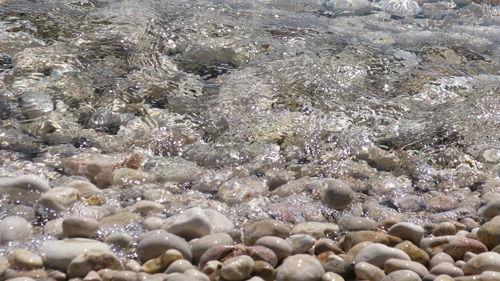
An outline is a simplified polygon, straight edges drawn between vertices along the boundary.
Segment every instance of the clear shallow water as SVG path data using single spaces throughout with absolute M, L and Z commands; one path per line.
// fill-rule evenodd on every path
M 146 185 L 133 184 L 131 189 L 110 188 L 105 190 L 108 200 L 106 208 L 116 212 L 140 199 L 157 200 L 167 207 L 170 215 L 191 206 L 211 207 L 225 213 L 239 223 L 272 217 L 295 223 L 308 220 L 336 222 L 339 216 L 349 214 L 381 219 L 379 212 L 393 211 L 408 220 L 438 221 L 442 218 L 475 217 L 473 210 L 484 203 L 485 193 L 499 193 L 494 181 L 499 175 L 500 126 L 499 61 L 500 16 L 498 6 L 440 1 L 402 10 L 385 2 L 360 2 L 354 7 L 341 2 L 305 1 L 2 1 L 0 13 L 0 151 L 0 175 L 37 174 L 60 186 L 71 178 L 60 160 L 83 153 L 104 154 L 123 159 L 135 151 L 144 154 L 145 170 L 160 177 Z M 339 177 L 352 183 L 359 196 L 349 209 L 341 212 L 324 208 L 313 189 L 278 194 L 272 190 L 288 182 L 306 178 Z M 450 196 L 461 202 L 459 211 L 420 213 L 427 208 L 405 209 L 400 200 L 414 194 L 425 201 L 438 195 Z M 221 186 L 240 181 L 251 181 L 249 189 L 264 188 L 265 192 L 234 202 L 217 193 Z M 155 158 L 176 160 L 166 169 L 156 166 Z M 66 215 L 90 212 L 77 206 Z M 175 178 L 176 168 L 191 176 Z M 1 207 L 4 215 L 12 203 L 5 201 Z

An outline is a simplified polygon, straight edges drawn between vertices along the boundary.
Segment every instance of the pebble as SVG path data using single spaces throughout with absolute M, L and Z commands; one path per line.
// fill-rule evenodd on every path
M 141 269 L 141 265 L 135 260 L 131 260 L 133 259 L 126 261 L 124 265 L 126 271 L 127 270 L 137 272 L 139 272 Z
M 468 260 L 464 266 L 463 270 L 466 275 L 472 275 L 479 274 L 485 271 L 493 271 L 500 272 L 500 254 L 493 252 L 485 252 L 487 253 L 482 253 L 475 256 Z
M 152 230 L 163 229 L 166 223 L 166 220 L 162 218 L 154 216 L 151 216 L 144 219 L 143 224 L 148 230 Z
M 454 281 L 454 278 L 450 276 L 445 274 L 440 274 L 442 275 L 435 276 L 435 278 L 433 278 L 433 281 Z
M 420 226 L 412 223 L 406 222 L 399 222 L 401 223 L 397 223 L 389 228 L 388 230 L 388 234 L 396 236 L 404 240 L 408 240 L 415 244 L 419 244 L 421 239 L 423 238 L 425 230 Z
M 144 171 L 128 168 L 118 168 L 112 172 L 111 179 L 111 184 L 122 187 L 130 187 L 136 185 L 151 183 L 155 181 L 155 177 L 152 175 Z
M 125 271 L 113 271 L 111 274 L 111 278 L 105 278 L 103 275 L 103 280 L 120 281 L 137 281 L 138 279 L 138 274 L 135 272 L 131 271 L 127 271 L 123 270 Z
M 232 221 L 224 215 L 221 213 L 215 210 L 211 209 L 203 209 L 203 211 L 210 221 L 211 233 L 217 233 L 228 232 L 234 229 L 234 225 Z
M 453 263 L 447 262 L 442 262 L 437 265 L 431 268 L 430 273 L 436 275 L 446 274 L 452 277 L 463 276 L 464 272 L 460 268 L 456 267 Z
M 465 253 L 470 252 L 468 253 L 479 254 L 488 251 L 488 250 L 484 244 L 477 240 L 458 236 L 457 236 L 450 239 L 449 243 L 443 247 L 443 251 L 451 256 L 455 260 L 459 260 L 464 258 Z
M 362 280 L 379 281 L 386 277 L 386 275 L 383 270 L 378 267 L 366 262 L 358 262 L 354 267 L 354 271 L 356 276 L 358 280 Z
M 139 260 L 143 261 L 143 262 L 157 257 L 159 256 L 169 249 L 175 249 L 182 253 L 184 259 L 191 261 L 192 257 L 192 254 L 188 244 L 184 239 L 180 237 L 162 230 L 156 230 L 145 233 L 141 236 L 138 242 L 136 250 Z
M 40 194 L 49 191 L 51 188 L 47 181 L 44 179 L 34 175 L 23 175 L 15 177 L 0 177 L 0 191 L 2 195 L 9 195 L 9 199 L 11 202 L 28 203 L 33 202 L 40 198 Z
M 131 236 L 125 233 L 114 233 L 107 236 L 104 241 L 106 244 L 110 245 L 119 249 L 123 249 L 128 248 L 131 243 L 132 243 L 133 239 Z
M 246 228 L 244 232 L 244 241 L 246 245 L 254 245 L 257 240 L 262 237 L 267 236 L 276 236 L 284 239 L 288 237 L 290 233 L 290 229 L 287 225 L 282 222 L 278 220 L 264 220 L 257 222 L 253 223 Z
M 498 216 L 482 225 L 477 232 L 477 236 L 480 241 L 485 245 L 486 245 L 488 249 L 492 249 L 498 245 L 500 244 L 500 219 L 496 219 L 496 218 L 500 218 L 500 216 Z
M 340 244 L 340 247 L 345 250 L 349 249 L 353 246 L 361 242 L 369 241 L 375 243 L 383 244 L 392 247 L 402 242 L 402 239 L 398 237 L 381 232 L 371 231 L 358 231 L 356 232 L 351 232 L 346 235 L 344 239 Z
M 233 245 L 233 240 L 229 234 L 223 233 L 213 233 L 215 234 L 210 234 L 202 237 L 194 242 L 190 246 L 193 258 L 193 262 L 196 264 L 199 262 L 200 258 L 205 251 L 214 246 L 219 245 Z
M 80 193 L 82 197 L 87 198 L 92 197 L 90 196 L 96 195 L 103 194 L 103 191 L 93 184 L 91 182 L 85 181 L 76 180 L 69 183 L 64 186 L 74 188 Z
M 73 259 L 70 263 L 67 268 L 67 273 L 69 278 L 76 277 L 83 277 L 87 275 L 90 271 L 97 271 L 106 268 L 118 270 L 123 270 L 124 268 L 122 264 L 118 259 L 118 258 L 111 253 L 107 251 L 97 250 L 91 250 L 80 254 Z
M 100 230 L 107 231 L 111 231 L 122 228 L 126 228 L 128 226 L 139 223 L 143 221 L 142 217 L 138 214 L 126 211 L 124 211 L 105 217 L 99 221 Z
M 327 272 L 322 276 L 321 281 L 345 281 L 343 277 L 338 274 L 337 274 L 333 272 Z
M 422 280 L 418 274 L 410 270 L 398 270 L 390 273 L 382 280 L 387 281 L 420 281 Z
M 373 220 L 369 218 L 364 217 L 350 216 L 345 216 L 341 217 L 338 223 L 340 230 L 345 231 L 354 231 L 369 230 L 373 231 L 377 229 L 377 223 Z
M 441 263 L 447 262 L 449 263 L 453 263 L 454 261 L 452 257 L 448 254 L 443 252 L 439 252 L 441 253 L 438 253 L 432 257 L 429 264 L 430 268 L 432 268 Z
M 252 273 L 254 266 L 254 262 L 252 258 L 246 255 L 241 255 L 226 260 L 224 261 L 221 269 L 220 274 L 225 280 L 232 281 L 238 281 L 245 280 Z
M 479 215 L 482 216 L 488 220 L 489 220 L 495 217 L 496 216 L 500 215 L 500 199 L 496 199 L 489 202 L 489 203 L 479 209 L 478 212 Z
M 397 259 L 389 259 L 385 262 L 384 266 L 384 270 L 387 274 L 388 273 L 399 270 L 403 270 L 404 269 L 413 271 L 419 275 L 422 279 L 425 275 L 429 274 L 429 270 L 424 266 L 421 264 L 417 262 L 410 261 Z
M 275 268 L 270 264 L 264 261 L 262 261 L 258 260 L 254 262 L 254 268 L 252 274 L 252 275 L 257 276 L 261 278 L 266 281 L 270 281 L 274 280 L 276 272 Z
M 44 242 L 39 248 L 40 253 L 43 258 L 46 265 L 64 271 L 74 258 L 81 254 L 94 250 L 98 250 L 106 252 L 111 252 L 110 248 L 105 244 L 95 240 L 83 238 L 67 238 L 69 239 L 57 240 L 49 240 Z
M 433 235 L 438 236 L 455 235 L 457 231 L 456 228 L 456 227 L 453 223 L 449 222 L 441 222 L 443 223 L 439 223 L 435 229 L 433 231 Z
M 219 280 L 220 276 L 220 271 L 222 267 L 222 263 L 220 261 L 216 260 L 210 260 L 212 261 L 208 261 L 203 267 L 200 266 L 201 269 L 202 267 L 202 272 L 204 272 L 209 277 L 211 281 L 218 280 Z
M 354 197 L 354 193 L 351 188 L 348 184 L 340 180 L 328 178 L 321 181 L 326 184 L 326 188 L 325 193 L 323 197 L 323 201 L 325 205 L 331 208 L 339 210 L 344 209 L 353 201 Z
M 429 263 L 430 259 L 429 255 L 424 251 L 411 242 L 409 241 L 403 241 L 395 246 L 395 248 L 399 249 L 405 252 L 409 256 L 411 260 L 422 264 L 426 266 Z
M 240 255 L 247 255 L 251 257 L 255 260 L 261 260 L 265 261 L 274 267 L 278 264 L 278 259 L 275 253 L 271 250 L 265 247 L 261 246 L 251 246 L 251 247 L 240 245 L 219 245 L 211 248 L 206 251 L 200 258 L 199 267 L 203 269 L 206 263 L 212 260 L 223 260 L 226 258 L 235 256 Z
M 39 268 L 43 266 L 43 260 L 41 256 L 31 251 L 25 250 L 27 249 L 15 248 L 17 249 L 13 249 L 11 254 L 9 255 L 8 259 L 10 263 L 13 267 L 25 269 L 28 269 Z
M 80 237 L 89 238 L 94 237 L 99 226 L 99 222 L 95 219 L 82 217 L 70 217 L 65 219 L 62 223 L 63 232 L 66 237 Z
M 318 240 L 317 240 L 314 247 L 314 251 L 316 255 L 318 255 L 324 252 L 330 251 L 335 253 L 336 254 L 342 254 L 345 252 L 341 249 L 340 249 L 337 243 L 331 239 L 326 238 L 322 238 Z
M 102 281 L 102 279 L 100 275 L 95 271 L 91 271 L 82 279 L 85 281 Z
M 4 219 L 0 221 L 0 245 L 6 244 L 10 242 L 17 241 L 22 241 L 28 239 L 32 232 L 32 227 L 30 223 L 23 218 L 18 216 L 9 216 L 4 218 Z
M 152 201 L 146 200 L 142 200 L 135 203 L 132 208 L 132 211 L 139 214 L 143 216 L 146 216 L 154 214 L 159 214 L 163 213 L 165 208 L 162 204 Z
M 439 195 L 441 196 L 436 196 L 431 198 L 427 203 L 427 209 L 431 211 L 438 212 L 443 212 L 453 210 L 459 207 L 459 203 L 458 202 L 454 197 L 445 195 Z
M 47 217 L 52 219 L 58 216 L 60 212 L 64 211 L 68 207 L 80 199 L 80 194 L 77 189 L 70 187 L 55 187 L 48 191 L 43 194 L 38 202 L 39 208 L 43 209 L 42 213 L 46 213 Z
M 194 207 L 186 210 L 182 213 L 178 215 L 171 217 L 167 222 L 166 230 L 170 233 L 177 235 L 184 238 L 188 240 L 196 238 L 202 237 L 210 233 L 211 229 L 211 224 L 209 218 L 205 214 L 202 209 L 198 207 Z
M 285 259 L 280 267 L 278 267 L 276 274 L 276 281 L 319 281 L 325 272 L 322 266 L 313 256 L 302 254 L 298 254 L 296 255 L 290 256 Z
M 268 188 L 265 181 L 259 179 L 255 177 L 245 177 L 243 178 L 239 178 L 227 181 L 220 186 L 218 192 L 218 196 L 221 201 L 226 203 L 230 205 L 242 203 L 251 199 L 262 195 L 268 192 Z
M 255 243 L 256 246 L 263 246 L 272 250 L 276 255 L 278 259 L 278 260 L 282 260 L 287 257 L 291 255 L 292 251 L 292 248 L 290 244 L 285 240 L 279 237 L 273 236 L 266 236 L 259 238 Z
M 169 249 L 162 254 L 158 257 L 151 259 L 147 261 L 142 265 L 141 270 L 147 273 L 157 273 L 163 271 L 164 271 L 175 261 L 183 259 L 183 257 L 182 253 L 177 250 L 173 249 Z
M 370 245 L 369 245 L 359 251 L 355 258 L 356 261 L 364 261 L 372 264 L 380 268 L 383 268 L 384 264 L 388 259 L 393 258 L 397 258 L 410 261 L 410 257 L 404 252 L 398 249 L 392 248 L 380 243 L 375 243 Z
M 369 241 L 365 241 L 357 244 L 350 248 L 347 254 L 347 255 L 350 260 L 353 260 L 359 252 L 362 249 L 369 245 L 373 244 L 373 242 Z
M 18 205 L 14 206 L 8 210 L 8 215 L 11 216 L 18 216 L 23 218 L 28 221 L 31 221 L 35 219 L 35 211 L 33 207 L 31 207 L 24 205 Z
M 182 273 L 190 269 L 194 269 L 195 267 L 188 261 L 184 259 L 178 259 L 171 263 L 165 271 L 165 273 L 169 274 L 170 273 L 176 273 L 174 272 Z
M 301 254 L 306 252 L 314 246 L 316 239 L 310 235 L 306 234 L 292 234 L 294 235 L 290 235 L 287 239 L 289 242 L 292 248 L 292 254 Z

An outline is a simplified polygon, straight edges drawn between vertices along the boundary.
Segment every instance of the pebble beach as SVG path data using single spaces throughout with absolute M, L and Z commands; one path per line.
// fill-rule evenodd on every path
M 60 0 L 28 1 L 0 0 L 0 281 L 363 281 L 500 281 L 500 7 L 498 1 L 442 0 L 304 0 L 164 1 L 142 0 Z

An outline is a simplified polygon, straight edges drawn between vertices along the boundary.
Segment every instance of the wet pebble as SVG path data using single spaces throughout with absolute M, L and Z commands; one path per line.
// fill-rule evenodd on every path
M 288 237 L 290 233 L 290 229 L 287 225 L 282 222 L 278 220 L 261 220 L 263 221 L 256 222 L 250 225 L 245 229 L 244 234 L 244 240 L 246 245 L 254 245 L 257 240 L 262 237 L 267 236 L 276 236 L 284 239 Z
M 347 231 L 351 231 L 372 230 L 370 231 L 376 230 L 377 226 L 377 223 L 373 220 L 369 218 L 364 217 L 348 216 L 344 216 L 339 220 L 338 225 L 340 229 L 340 230 Z
M 477 232 L 477 236 L 482 243 L 488 247 L 488 249 L 492 249 L 498 245 L 500 244 L 500 216 L 496 216 L 496 217 L 481 226 Z
M 426 265 L 429 263 L 430 259 L 429 255 L 424 251 L 411 242 L 409 241 L 403 241 L 395 246 L 395 248 L 399 249 L 405 252 L 410 258 L 413 261 Z
M 252 258 L 246 255 L 243 255 L 231 258 L 224 261 L 220 272 L 221 276 L 226 280 L 231 281 L 238 281 L 245 280 L 252 273 L 254 266 L 254 262 Z
M 331 208 L 339 210 L 347 207 L 353 201 L 354 197 L 354 193 L 351 188 L 348 184 L 340 180 L 336 179 L 328 179 L 330 178 L 321 180 L 326 184 L 325 193 L 323 197 L 323 201 L 325 205 Z
M 99 226 L 99 222 L 95 219 L 82 217 L 70 217 L 63 220 L 62 224 L 63 232 L 66 237 L 79 237 L 90 238 L 95 236 L 95 233 Z
M 319 262 L 313 257 L 309 255 L 301 254 L 296 255 L 292 256 L 286 258 L 281 266 L 277 268 L 276 277 L 276 281 L 319 281 L 325 272 L 325 271 Z
M 384 264 L 388 259 L 392 258 L 396 258 L 409 261 L 410 257 L 404 252 L 398 249 L 392 248 L 380 243 L 375 243 L 370 245 L 369 245 L 359 251 L 355 258 L 356 261 L 364 261 L 374 265 L 380 268 L 383 268 Z
M 390 273 L 382 280 L 387 281 L 420 281 L 422 280 L 417 273 L 414 272 L 410 270 L 398 270 Z
M 341 276 L 333 272 L 327 272 L 322 276 L 321 281 L 344 281 L 344 278 Z
M 256 247 L 257 246 L 263 246 L 272 250 L 276 255 L 279 261 L 291 255 L 292 251 L 292 249 L 291 245 L 287 241 L 282 238 L 274 236 L 265 236 L 260 238 L 255 242 Z
M 383 270 L 378 267 L 366 262 L 358 262 L 354 267 L 354 271 L 356 276 L 359 280 L 381 281 L 386 275 Z
M 401 223 L 397 223 L 388 229 L 388 233 L 392 235 L 396 236 L 404 240 L 408 240 L 415 244 L 419 244 L 421 239 L 424 235 L 424 229 L 420 226 L 412 223 L 406 222 L 399 222 Z
M 382 244 L 392 247 L 403 241 L 398 237 L 381 232 L 371 231 L 358 231 L 356 232 L 351 232 L 346 235 L 344 239 L 340 244 L 340 247 L 345 250 L 350 248 L 358 243 L 363 242 L 370 241 L 370 242 Z
M 0 221 L 0 244 L 5 244 L 9 242 L 16 241 L 22 241 L 27 239 L 31 235 L 32 231 L 32 227 L 30 223 L 23 218 L 18 216 L 9 216 Z
M 440 212 L 448 211 L 456 209 L 459 205 L 457 200 L 454 197 L 445 195 L 439 195 L 441 196 L 436 196 L 430 199 L 427 203 L 427 209 L 431 211 Z
M 464 266 L 463 270 L 466 275 L 471 275 L 480 274 L 485 271 L 493 271 L 500 272 L 500 254 L 493 252 L 485 252 L 487 253 L 482 253 L 475 256 L 468 260 Z
M 223 233 L 215 233 L 204 236 L 192 243 L 191 248 L 192 253 L 193 257 L 193 261 L 196 265 L 198 263 L 200 258 L 205 251 L 214 246 L 221 245 L 233 245 L 233 240 L 229 234 Z
M 114 233 L 107 236 L 104 241 L 106 244 L 110 245 L 119 249 L 123 249 L 128 248 L 131 243 L 132 243 L 133 239 L 131 236 L 125 233 Z
M 275 268 L 270 264 L 264 261 L 258 260 L 254 262 L 254 268 L 252 274 L 252 275 L 257 276 L 261 278 L 266 281 L 270 281 L 274 280 L 276 272 Z
M 291 234 L 306 234 L 318 239 L 322 238 L 327 237 L 334 234 L 339 230 L 338 226 L 332 223 L 312 222 L 304 222 L 295 225 L 291 230 Z
M 416 273 L 422 278 L 429 273 L 428 269 L 426 267 L 419 263 L 411 261 L 396 259 L 388 259 L 384 264 L 384 270 L 387 274 L 388 273 L 399 270 L 410 270 Z
M 156 230 L 143 234 L 139 240 L 137 246 L 137 253 L 139 260 L 146 261 L 155 258 L 159 256 L 169 249 L 175 249 L 182 253 L 183 258 L 190 261 L 192 258 L 192 254 L 188 244 L 184 239 L 180 237 L 162 230 Z
M 331 239 L 326 238 L 322 238 L 318 240 L 317 240 L 314 247 L 314 251 L 317 256 L 321 253 L 329 251 L 333 252 L 336 254 L 340 254 L 345 252 L 343 250 L 339 248 L 338 243 L 336 242 Z
M 452 277 L 463 276 L 464 272 L 453 264 L 449 262 L 442 262 L 437 265 L 431 268 L 430 273 L 436 275 L 446 274 Z
M 124 268 L 122 264 L 115 255 L 109 252 L 100 250 L 90 250 L 86 252 L 81 254 L 80 254 L 73 259 L 68 266 L 66 271 L 67 271 L 69 277 L 83 277 L 87 275 L 90 271 L 97 271 L 106 268 L 118 270 L 123 270 Z
M 292 249 L 292 254 L 301 254 L 306 252 L 314 246 L 315 242 L 315 238 L 311 236 L 306 234 L 295 234 L 293 235 L 289 235 L 291 236 L 287 239 L 291 245 Z
M 143 200 L 139 201 L 133 205 L 133 212 L 141 214 L 143 216 L 147 216 L 153 214 L 159 214 L 163 213 L 165 208 L 162 204 L 152 201 L 146 200 Z
M 433 235 L 438 236 L 455 235 L 457 231 L 455 226 L 453 223 L 449 222 L 441 222 L 443 223 L 439 223 L 435 229 L 433 231 Z
M 449 263 L 453 263 L 454 261 L 452 257 L 448 254 L 443 252 L 439 252 L 441 253 L 438 253 L 432 257 L 429 264 L 430 268 L 432 268 L 440 264 L 445 262 Z
M 33 252 L 25 249 L 17 248 L 12 250 L 12 252 L 9 256 L 9 261 L 12 266 L 17 268 L 28 269 L 39 268 L 43 266 L 43 260 L 41 256 L 36 253 Z
M 43 194 L 37 204 L 40 211 L 42 213 L 46 216 L 51 219 L 56 218 L 58 215 L 80 199 L 80 194 L 77 189 L 70 187 L 56 187 Z
M 496 199 L 489 202 L 489 203 L 482 207 L 478 210 L 478 214 L 489 220 L 490 219 L 494 218 L 496 216 L 500 215 L 500 199 Z
M 166 230 L 169 232 L 189 240 L 193 238 L 201 237 L 210 233 L 211 229 L 211 224 L 209 218 L 205 214 L 201 208 L 196 207 L 184 211 L 183 213 L 170 218 L 167 224 Z
M 103 191 L 93 184 L 91 182 L 85 181 L 76 180 L 69 183 L 64 186 L 74 188 L 80 193 L 82 197 L 87 198 L 88 198 L 94 195 L 98 195 L 103 193 Z
M 182 273 L 190 269 L 194 269 L 195 267 L 188 261 L 184 259 L 178 259 L 171 263 L 165 271 L 165 273 L 169 274 L 170 273 L 176 273 L 174 272 Z
M 175 261 L 183 259 L 183 257 L 182 253 L 177 250 L 173 249 L 169 249 L 162 254 L 158 257 L 151 259 L 147 261 L 142 265 L 141 270 L 148 273 L 156 273 L 164 271 Z

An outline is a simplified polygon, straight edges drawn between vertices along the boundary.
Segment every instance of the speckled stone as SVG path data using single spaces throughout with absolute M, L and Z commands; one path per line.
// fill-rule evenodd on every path
M 415 272 L 422 278 L 429 273 L 428 269 L 420 263 L 411 261 L 396 259 L 390 259 L 385 262 L 384 267 L 384 271 L 388 274 L 394 271 L 406 269 L 406 270 L 410 270 Z
M 290 229 L 287 225 L 282 222 L 278 220 L 261 220 L 263 221 L 256 222 L 250 225 L 245 229 L 244 236 L 244 241 L 246 245 L 254 245 L 257 240 L 262 237 L 267 236 L 276 236 L 284 239 L 288 237 L 290 233 Z
M 408 240 L 415 244 L 419 244 L 421 240 L 424 235 L 424 229 L 420 226 L 412 223 L 406 222 L 399 222 L 401 223 L 396 223 L 396 224 L 389 228 L 388 233 L 392 235 L 396 236 L 404 240 Z
M 410 257 L 404 252 L 398 249 L 389 247 L 383 244 L 377 243 L 369 245 L 364 248 L 356 255 L 355 260 L 358 261 L 364 261 L 372 264 L 380 268 L 383 268 L 384 264 L 388 259 L 393 258 L 397 258 L 410 261 Z
M 12 266 L 16 268 L 31 269 L 35 268 L 39 268 L 43 266 L 43 260 L 41 256 L 31 251 L 26 250 L 26 249 L 17 248 L 12 250 L 12 252 L 9 256 L 9 261 Z
M 500 216 L 497 216 L 490 221 L 482 225 L 477 232 L 477 236 L 482 243 L 488 247 L 488 249 L 492 249 L 498 245 L 500 244 L 500 220 Z
M 356 276 L 358 280 L 362 280 L 379 281 L 386 277 L 386 275 L 383 270 L 378 267 L 366 262 L 358 262 L 354 267 L 354 271 Z
M 99 226 L 99 222 L 93 218 L 77 217 L 70 217 L 65 219 L 62 223 L 63 233 L 66 237 L 79 237 L 90 238 L 94 237 Z
M 429 263 L 430 259 L 429 255 L 424 251 L 411 242 L 409 241 L 405 241 L 401 243 L 400 243 L 395 246 L 395 248 L 399 249 L 405 252 L 409 256 L 411 260 L 422 264 L 426 266 Z
M 196 265 L 198 263 L 200 258 L 205 251 L 214 246 L 219 245 L 233 245 L 233 240 L 229 234 L 223 233 L 214 233 L 216 234 L 211 234 L 204 236 L 192 243 L 191 248 L 192 253 L 193 257 L 193 261 Z
M 453 264 L 448 262 L 442 262 L 430 269 L 430 273 L 437 275 L 445 274 L 450 276 L 452 277 L 463 276 L 464 272 Z
M 30 236 L 32 232 L 32 228 L 31 224 L 21 217 L 17 216 L 9 216 L 0 221 L 0 245 L 5 244 L 9 242 L 16 241 L 22 241 L 26 239 Z
M 382 280 L 387 281 L 421 281 L 421 279 L 418 275 L 418 274 L 410 270 L 398 270 L 387 274 L 387 276 Z
M 254 266 L 254 262 L 252 258 L 246 255 L 237 256 L 226 260 L 223 263 L 220 274 L 225 280 L 232 281 L 241 281 L 246 279 L 252 273 Z
M 467 261 L 463 268 L 463 270 L 466 275 L 470 275 L 479 274 L 485 271 L 493 271 L 500 272 L 500 254 L 493 252 L 487 252 L 485 253 L 481 253 Z
M 184 239 L 173 234 L 160 230 L 155 230 L 144 234 L 141 236 L 137 245 L 137 252 L 139 260 L 146 261 L 159 256 L 169 249 L 175 249 L 182 253 L 184 259 L 189 260 L 189 262 L 192 258 L 192 254 L 188 244 Z
M 291 255 L 292 251 L 292 248 L 290 244 L 285 240 L 279 237 L 273 236 L 266 236 L 259 238 L 255 243 L 256 246 L 263 246 L 270 249 L 275 253 L 278 258 L 278 260 L 282 260 L 287 257 Z
M 304 254 L 298 254 L 286 258 L 281 266 L 277 268 L 276 277 L 276 281 L 320 281 L 325 271 L 319 262 L 312 256 Z
M 311 236 L 317 239 L 324 238 L 328 236 L 332 235 L 339 230 L 338 226 L 332 223 L 312 222 L 304 222 L 296 225 L 291 229 L 291 234 L 306 234 Z

